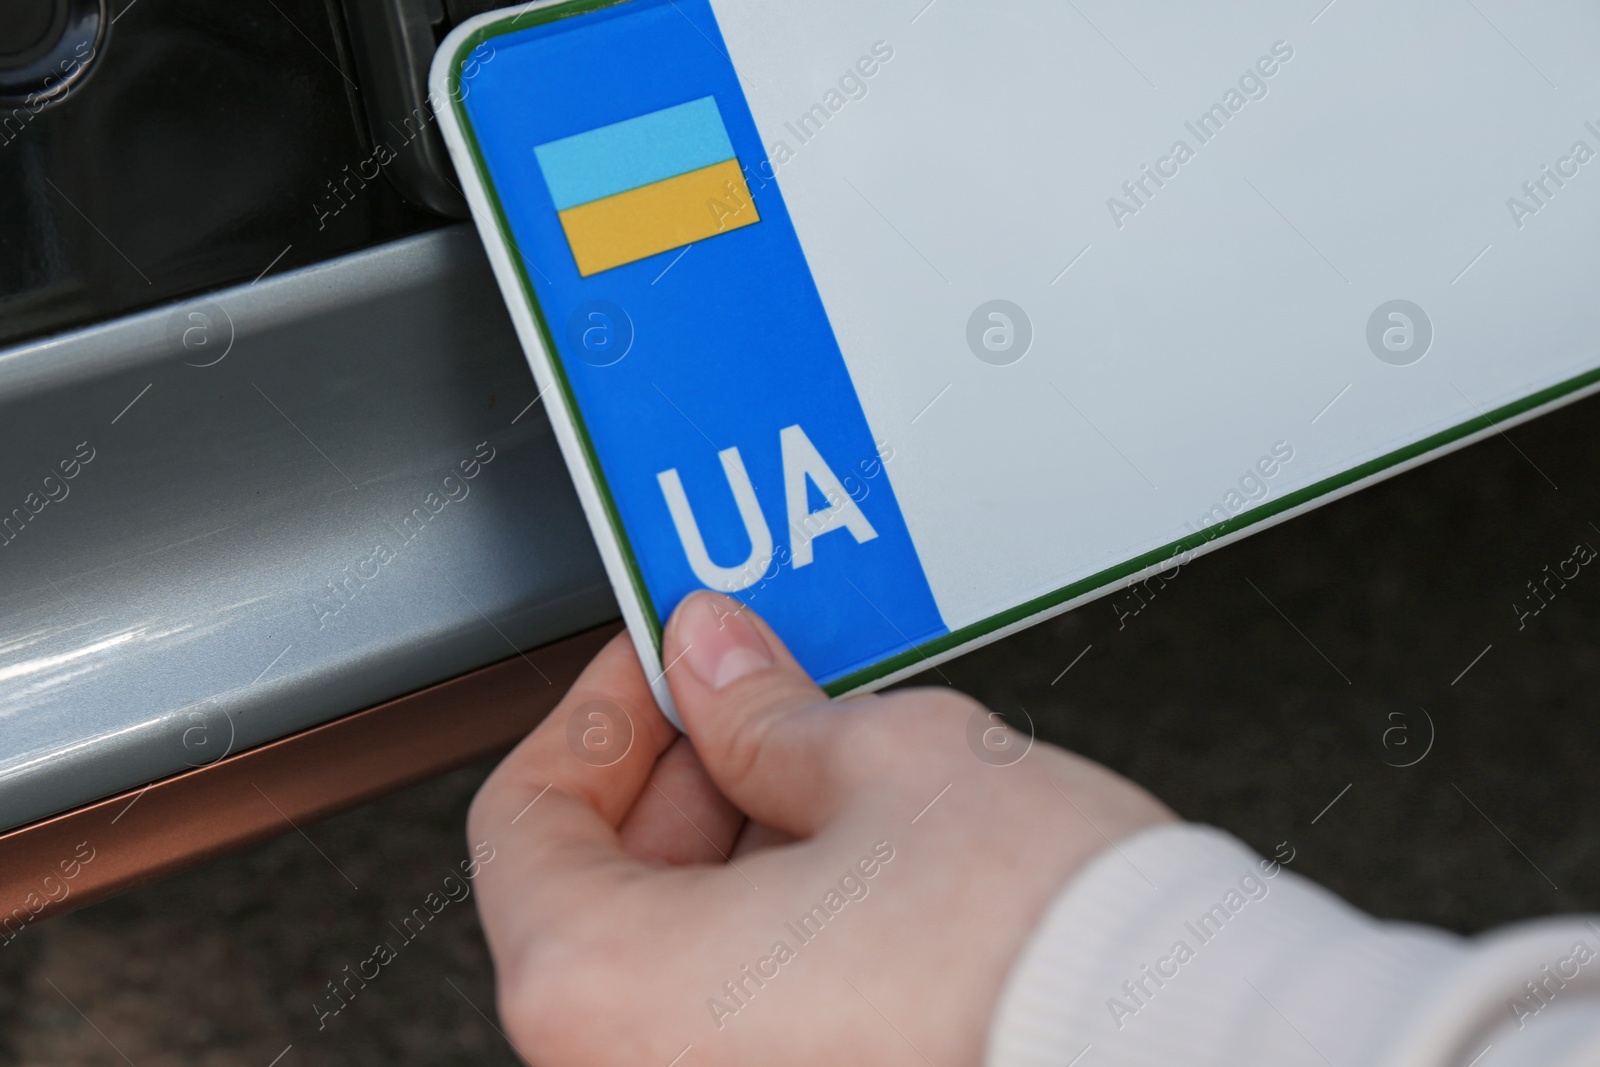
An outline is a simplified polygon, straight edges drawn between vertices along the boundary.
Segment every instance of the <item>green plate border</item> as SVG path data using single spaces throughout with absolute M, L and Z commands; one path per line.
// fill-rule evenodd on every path
M 501 199 L 486 165 L 480 145 L 464 107 L 464 97 L 460 90 L 460 71 L 467 55 L 488 39 L 627 2 L 629 0 L 570 0 L 561 3 L 522 12 L 487 23 L 464 37 L 452 55 L 446 84 L 452 109 L 500 233 L 516 269 L 519 285 L 547 350 L 557 389 L 582 445 L 585 463 L 605 510 L 606 519 L 616 539 L 659 660 L 663 653 L 663 626 L 645 586 L 639 566 L 582 415 L 575 402 L 552 333 L 511 230 Z
M 851 691 L 1004 627 L 1026 619 L 1113 582 L 1192 551 L 1216 539 L 1244 529 L 1374 475 L 1550 403 L 1600 381 L 1600 368 L 1596 368 L 1479 416 L 1290 493 L 1071 584 L 984 619 L 829 683 L 824 688 L 832 695 Z
M 1193 551 L 1217 539 L 1242 530 L 1548 404 L 1600 381 L 1600 368 L 1595 368 L 1305 487 L 1053 591 L 919 645 L 827 683 L 822 688 L 833 696 L 856 690 L 1134 574 Z M 628 2 L 624 0 L 569 0 L 486 23 L 464 38 L 452 56 L 447 84 L 452 106 L 483 189 L 516 269 L 521 289 L 546 346 L 563 404 L 579 436 L 585 460 L 620 549 L 659 658 L 662 648 L 662 624 L 655 611 L 583 418 L 575 403 L 551 333 L 523 259 L 512 238 L 509 223 L 464 108 L 459 88 L 461 66 L 468 53 L 490 38 Z

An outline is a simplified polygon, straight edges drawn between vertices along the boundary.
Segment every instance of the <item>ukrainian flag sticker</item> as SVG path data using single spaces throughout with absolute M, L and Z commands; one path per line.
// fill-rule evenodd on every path
M 586 277 L 759 222 L 759 217 L 714 97 L 707 96 L 536 146 L 534 151 L 580 274 Z

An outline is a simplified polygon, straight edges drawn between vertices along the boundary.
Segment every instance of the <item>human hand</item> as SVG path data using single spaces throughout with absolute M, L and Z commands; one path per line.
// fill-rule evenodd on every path
M 870 1063 L 888 1067 L 979 1063 L 1001 984 L 1047 904 L 1078 870 L 1114 841 L 1175 817 L 1148 793 L 1097 764 L 1040 742 L 1007 767 L 979 758 L 968 732 L 1000 729 L 979 704 L 950 690 L 913 689 L 831 703 L 755 613 L 727 598 L 703 592 L 685 600 L 666 627 L 664 661 L 686 739 L 659 713 L 626 634 L 599 653 L 555 711 L 503 761 L 481 788 L 469 815 L 470 840 L 491 842 L 497 858 L 478 874 L 478 906 L 496 970 L 500 1014 L 509 1038 L 527 1061 L 543 1066 Z M 607 765 L 573 744 L 590 712 L 607 707 L 633 727 L 627 752 Z

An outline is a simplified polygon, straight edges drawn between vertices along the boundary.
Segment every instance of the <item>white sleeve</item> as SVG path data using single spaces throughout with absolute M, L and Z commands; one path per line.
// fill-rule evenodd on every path
M 988 1067 L 1167 1067 L 1258 1063 L 1297 1067 L 1595 1067 L 1600 1064 L 1600 923 L 1586 918 L 1551 919 L 1511 926 L 1472 940 L 1417 925 L 1379 922 L 1216 829 L 1179 823 L 1144 831 L 1101 854 L 1055 898 L 1019 957 L 997 1002 L 988 1042 Z

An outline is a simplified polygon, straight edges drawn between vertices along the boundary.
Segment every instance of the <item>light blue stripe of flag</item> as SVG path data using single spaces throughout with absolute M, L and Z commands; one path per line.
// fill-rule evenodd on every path
M 709 96 L 537 146 L 534 151 L 558 211 L 573 207 L 731 159 L 735 155 L 713 97 Z

